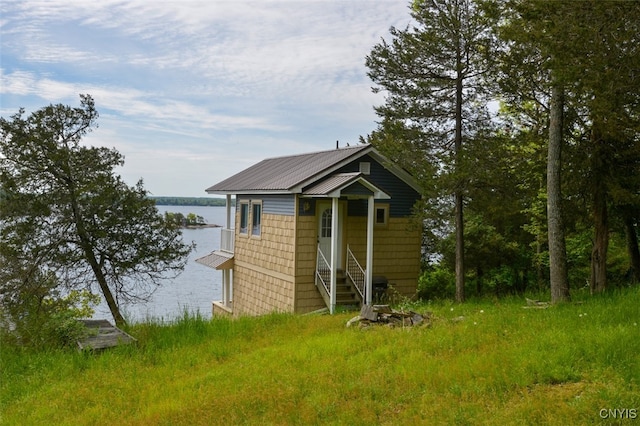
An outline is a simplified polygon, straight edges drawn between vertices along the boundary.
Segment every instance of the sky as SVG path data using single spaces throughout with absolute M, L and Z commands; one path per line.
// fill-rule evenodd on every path
M 411 22 L 408 0 L 287 0 L 283 1 L 203 0 L 103 0 L 0 1 L 1 62 L 0 67 L 0 115 L 7 119 L 22 107 L 29 113 L 50 104 L 80 105 L 79 93 L 93 96 L 99 114 L 98 127 L 85 138 L 86 145 L 113 147 L 125 156 L 124 168 L 116 170 L 131 186 L 143 178 L 145 188 L 155 196 L 207 196 L 204 189 L 266 158 L 332 149 L 337 145 L 355 144 L 377 127 L 374 106 L 384 102 L 384 95 L 371 92 L 372 83 L 366 74 L 365 58 L 382 38 L 390 40 L 389 27 L 403 28 Z

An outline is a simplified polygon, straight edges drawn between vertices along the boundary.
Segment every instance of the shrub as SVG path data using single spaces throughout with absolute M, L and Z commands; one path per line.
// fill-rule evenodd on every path
M 453 272 L 439 265 L 431 266 L 423 272 L 418 281 L 418 296 L 422 299 L 426 300 L 441 299 L 449 299 L 454 297 L 455 293 L 455 276 Z
M 23 281 L 20 286 L 15 287 L 11 293 L 4 293 L 1 300 L 0 323 L 0 338 L 3 344 L 8 344 L 38 348 L 57 347 L 62 347 L 75 345 L 76 341 L 85 334 L 85 326 L 77 320 L 81 318 L 91 317 L 93 313 L 92 306 L 99 302 L 99 297 L 87 291 L 72 290 L 65 294 L 60 293 L 57 279 L 53 274 L 39 273 L 36 277 Z

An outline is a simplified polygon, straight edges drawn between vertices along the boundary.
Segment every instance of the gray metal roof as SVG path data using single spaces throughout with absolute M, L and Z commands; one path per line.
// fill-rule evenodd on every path
M 303 194 L 306 195 L 325 195 L 329 193 L 354 182 L 359 177 L 363 174 L 355 172 L 356 173 L 344 173 L 336 174 L 328 178 L 322 182 L 311 187 L 305 190 Z
M 218 269 L 218 270 L 225 269 L 232 269 L 234 261 L 233 263 L 234 258 L 233 254 L 220 251 L 214 251 L 209 254 L 195 260 L 196 262 L 211 268 Z
M 352 160 L 365 154 L 373 149 L 369 144 L 361 144 L 356 146 L 312 153 L 266 159 L 206 189 L 207 193 L 220 193 L 227 194 L 254 192 L 296 192 L 301 185 L 311 183 Z
M 358 172 L 341 173 L 331 176 L 320 183 L 315 185 L 305 190 L 302 194 L 305 196 L 319 196 L 338 197 L 342 195 L 354 195 L 367 196 L 372 195 L 379 199 L 389 199 L 389 195 L 365 179 L 363 174 Z

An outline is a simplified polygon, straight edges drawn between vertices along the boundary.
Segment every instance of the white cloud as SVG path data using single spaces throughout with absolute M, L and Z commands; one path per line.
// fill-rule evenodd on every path
M 204 129 L 237 129 L 241 128 L 258 129 L 276 131 L 285 127 L 272 124 L 260 117 L 237 116 L 210 113 L 203 107 L 186 102 L 163 98 L 156 98 L 154 94 L 133 89 L 76 84 L 57 81 L 46 78 L 39 79 L 31 72 L 17 71 L 7 75 L 2 74 L 3 85 L 2 92 L 17 95 L 37 95 L 44 99 L 77 102 L 79 93 L 90 93 L 100 107 L 114 112 L 124 117 L 144 118 L 151 127 L 165 127 L 169 129 L 175 125 L 188 128 L 189 125 Z M 177 117 L 184 117 L 178 122 L 171 122 Z
M 0 6 L 2 14 L 2 114 L 15 112 L 20 105 L 32 110 L 50 102 L 77 105 L 79 92 L 92 94 L 100 113 L 99 128 L 90 138 L 119 148 L 130 162 L 142 171 L 147 157 L 169 169 L 147 167 L 145 181 L 150 185 L 171 180 L 163 177 L 176 171 L 176 185 L 182 176 L 200 170 L 204 186 L 226 177 L 225 172 L 245 166 L 254 159 L 331 147 L 336 139 L 352 142 L 374 128 L 373 106 L 380 99 L 371 92 L 363 60 L 392 24 L 401 27 L 409 23 L 408 4 L 402 0 L 177 1 L 116 0 L 3 1 Z M 224 164 L 215 167 L 201 168 L 202 158 L 219 158 Z

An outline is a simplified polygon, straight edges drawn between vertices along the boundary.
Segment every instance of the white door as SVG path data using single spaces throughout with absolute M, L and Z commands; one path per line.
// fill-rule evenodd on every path
M 321 251 L 329 263 L 331 260 L 331 238 L 333 233 L 332 226 L 332 204 L 329 202 L 318 202 L 318 242 Z M 343 217 L 342 210 L 339 206 L 338 219 L 338 228 L 337 232 L 338 242 L 338 251 L 337 255 L 338 263 L 341 263 L 342 255 L 342 241 Z

